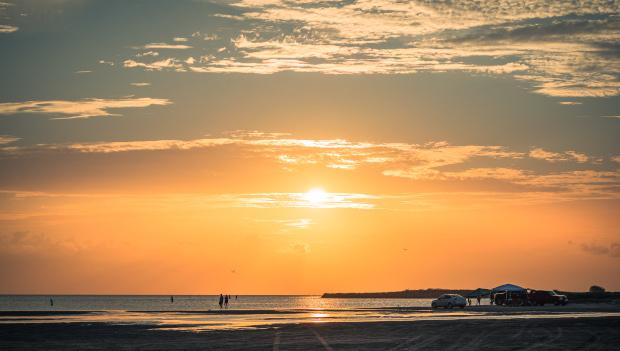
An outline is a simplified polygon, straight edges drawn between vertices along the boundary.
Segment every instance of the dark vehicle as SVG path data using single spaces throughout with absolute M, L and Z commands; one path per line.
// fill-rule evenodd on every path
M 541 291 L 531 290 L 528 294 L 529 301 L 531 305 L 538 305 L 542 306 L 552 303 L 556 305 L 566 305 L 568 302 L 567 296 L 558 294 L 554 291 Z
M 493 298 L 495 305 L 517 306 L 521 306 L 528 305 L 529 301 L 528 296 L 526 292 L 501 292 L 493 294 Z

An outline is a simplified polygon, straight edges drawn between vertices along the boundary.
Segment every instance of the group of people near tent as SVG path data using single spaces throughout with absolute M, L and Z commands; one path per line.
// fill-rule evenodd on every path
M 490 289 L 478 288 L 465 296 L 471 306 L 471 299 L 476 299 L 479 306 L 482 298 L 489 298 L 492 305 L 504 305 L 517 306 L 530 305 L 531 303 L 528 293 L 528 289 L 512 284 L 504 284 L 489 290 Z

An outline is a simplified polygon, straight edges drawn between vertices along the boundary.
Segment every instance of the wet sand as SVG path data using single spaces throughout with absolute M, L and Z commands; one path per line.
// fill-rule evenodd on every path
M 309 350 L 543 350 L 620 350 L 620 317 L 578 318 L 566 318 L 481 320 L 442 320 L 399 322 L 315 323 L 292 324 L 264 327 L 260 329 L 193 331 L 169 330 L 159 325 L 140 324 L 74 323 L 0 324 L 0 350 L 136 350 Z

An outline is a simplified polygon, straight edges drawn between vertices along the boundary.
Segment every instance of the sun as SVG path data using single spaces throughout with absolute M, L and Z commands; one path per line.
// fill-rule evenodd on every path
M 303 196 L 305 200 L 314 204 L 318 204 L 323 202 L 327 200 L 328 194 L 321 188 L 313 188 L 308 191 Z

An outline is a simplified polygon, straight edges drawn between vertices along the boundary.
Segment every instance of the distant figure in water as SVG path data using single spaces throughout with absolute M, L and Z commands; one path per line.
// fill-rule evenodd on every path
M 238 295 L 236 295 L 235 298 L 236 301 L 238 299 Z
M 470 307 L 471 305 L 471 299 L 469 298 L 467 298 L 467 302 Z
M 52 298 L 50 298 L 50 306 L 53 306 L 54 304 L 54 302 Z
M 228 307 L 229 299 L 229 295 L 226 295 L 224 301 L 225 306 Z
M 223 304 L 224 298 L 222 294 L 220 294 L 219 301 L 219 305 L 221 309 L 223 306 Z
M 171 294 L 170 298 L 170 302 L 173 303 L 174 303 L 174 298 Z
M 481 303 L 481 296 L 478 296 L 477 299 L 477 305 L 480 305 Z

